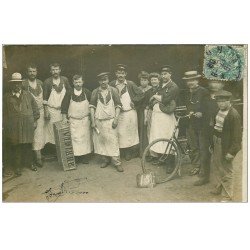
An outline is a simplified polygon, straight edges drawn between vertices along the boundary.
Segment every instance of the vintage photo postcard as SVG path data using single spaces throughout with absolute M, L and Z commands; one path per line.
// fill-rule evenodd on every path
M 247 52 L 247 44 L 132 45 L 7 45 L 2 45 L 3 60 L 2 99 L 3 110 L 2 115 L 2 192 L 3 202 L 77 202 L 81 203 L 100 202 L 247 202 L 247 196 Z

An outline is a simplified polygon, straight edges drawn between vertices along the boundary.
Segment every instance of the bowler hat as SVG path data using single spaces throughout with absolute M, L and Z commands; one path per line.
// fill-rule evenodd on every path
M 16 72 L 17 73 L 13 73 L 11 77 L 11 81 L 10 79 L 9 82 L 22 82 L 22 75 L 20 73 Z
M 182 77 L 183 80 L 196 79 L 201 77 L 200 73 L 199 75 L 197 71 L 188 71 L 184 73 L 184 77 Z

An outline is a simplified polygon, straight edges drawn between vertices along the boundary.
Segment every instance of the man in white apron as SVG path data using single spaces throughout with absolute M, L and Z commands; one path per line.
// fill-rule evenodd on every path
M 34 132 L 34 138 L 32 146 L 32 148 L 35 153 L 35 165 L 39 167 L 42 167 L 43 163 L 42 162 L 41 151 L 44 147 L 45 143 L 45 135 L 44 124 L 45 124 L 44 120 L 44 116 L 43 95 L 43 87 L 42 89 L 43 84 L 41 80 L 37 79 L 37 66 L 32 64 L 27 67 L 27 73 L 28 79 L 27 79 L 23 81 L 23 86 L 26 91 L 29 91 L 34 98 L 38 106 L 40 114 L 40 117 L 37 121 L 37 126 Z
M 117 67 L 116 74 L 117 80 L 110 83 L 110 85 L 116 87 L 119 92 L 120 97 L 122 105 L 122 109 L 119 118 L 118 128 L 119 144 L 120 149 L 123 149 L 125 154 L 125 160 L 129 161 L 138 154 L 139 135 L 138 132 L 138 121 L 136 107 L 140 101 L 144 98 L 144 93 L 134 82 L 126 80 L 126 76 L 127 74 L 126 69 L 126 65 L 118 64 Z
M 82 87 L 84 83 L 81 75 L 73 75 L 73 82 L 74 88 L 72 92 L 68 92 L 66 93 L 62 102 L 61 110 L 63 117 L 63 122 L 67 123 L 69 118 L 70 127 L 73 149 L 75 158 L 77 163 L 89 164 L 88 156 L 92 151 L 92 144 L 91 131 L 90 116 L 89 103 L 91 96 L 91 92 L 87 89 Z
M 66 92 L 71 90 L 69 83 L 67 78 L 63 76 L 60 76 L 61 71 L 61 67 L 58 63 L 54 63 L 50 65 L 50 71 L 52 75 L 51 77 L 45 80 L 44 85 L 44 94 L 43 92 L 45 111 L 45 144 L 48 143 L 50 144 L 50 149 L 54 155 L 56 153 L 55 142 L 53 126 L 53 123 L 57 122 L 62 120 L 61 108 L 61 104 Z
M 117 128 L 119 116 L 121 108 L 121 103 L 118 92 L 115 88 L 109 86 L 109 73 L 105 72 L 107 73 L 102 73 L 97 76 L 100 86 L 92 92 L 90 104 L 91 116 L 91 125 L 93 129 L 93 134 L 94 152 L 102 156 L 103 161 L 100 168 L 106 168 L 111 162 L 117 169 L 117 171 L 122 172 L 124 171 L 121 165 L 118 136 L 118 130 Z
M 173 82 L 171 78 L 172 72 L 171 67 L 167 65 L 164 65 L 161 70 L 162 85 L 156 94 L 151 97 L 150 102 L 152 103 L 153 109 L 152 113 L 149 143 L 155 140 L 160 138 L 164 138 L 169 139 L 172 135 L 176 124 L 176 120 L 174 114 L 175 108 L 168 110 L 173 100 L 176 102 L 179 92 L 179 87 Z M 154 144 L 151 148 L 151 152 L 154 157 L 165 152 L 166 146 L 166 142 L 161 142 Z M 173 171 L 175 160 L 174 154 L 168 157 L 167 168 L 166 170 L 169 174 Z

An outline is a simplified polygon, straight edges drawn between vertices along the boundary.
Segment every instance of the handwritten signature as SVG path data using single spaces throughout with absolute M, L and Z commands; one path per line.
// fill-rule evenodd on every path
M 90 192 L 82 191 L 76 191 L 75 189 L 79 187 L 79 186 L 83 180 L 83 179 L 79 178 L 81 179 L 76 179 L 69 181 L 63 181 L 60 185 L 53 188 L 51 188 L 47 189 L 44 193 L 41 194 L 44 194 L 48 202 L 55 202 L 58 198 L 66 194 L 70 194 L 85 195 L 89 193 Z

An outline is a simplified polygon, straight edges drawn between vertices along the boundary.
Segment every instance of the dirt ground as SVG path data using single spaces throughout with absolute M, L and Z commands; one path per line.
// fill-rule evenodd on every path
M 219 202 L 221 197 L 211 195 L 210 192 L 214 184 L 213 169 L 210 183 L 203 186 L 197 187 L 192 184 L 197 180 L 196 176 L 188 176 L 188 171 L 191 167 L 188 160 L 185 158 L 182 168 L 182 177 L 178 177 L 166 183 L 160 184 L 153 188 L 138 188 L 136 184 L 136 175 L 142 172 L 140 162 L 140 158 L 135 158 L 128 162 L 123 161 L 124 173 L 117 172 L 115 168 L 111 166 L 103 169 L 99 168 L 99 162 L 97 157 L 93 157 L 89 165 L 79 165 L 77 169 L 65 172 L 61 168 L 56 161 L 50 162 L 45 162 L 44 167 L 35 172 L 33 172 L 28 169 L 24 169 L 21 177 L 16 178 L 12 177 L 7 179 L 3 177 L 3 201 L 8 202 Z M 242 200 L 241 195 L 242 189 L 241 185 L 242 165 L 242 152 L 239 152 L 234 161 L 235 176 L 234 195 L 234 201 L 238 202 Z

